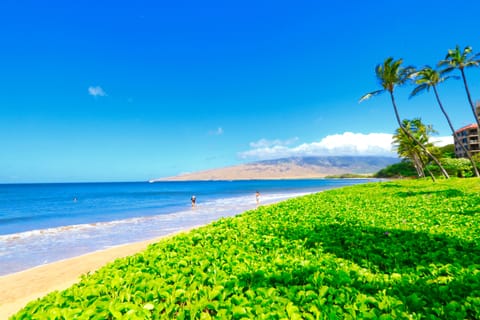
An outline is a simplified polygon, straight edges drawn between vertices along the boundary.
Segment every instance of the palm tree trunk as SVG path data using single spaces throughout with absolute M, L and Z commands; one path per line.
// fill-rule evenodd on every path
M 446 119 L 451 130 L 455 141 L 459 144 L 467 156 L 471 163 L 476 177 L 480 177 L 480 175 L 477 167 L 475 162 L 472 157 L 469 151 L 460 141 L 460 140 L 455 133 L 455 131 L 450 119 L 443 106 L 439 97 L 439 95 L 437 89 L 435 85 L 432 85 L 433 89 L 439 106 Z M 480 131 L 480 127 L 479 125 L 479 129 Z
M 423 167 L 424 167 L 422 162 L 421 162 L 420 158 L 416 152 L 413 152 L 412 156 L 413 158 L 414 166 L 417 172 L 418 177 L 421 178 L 425 177 L 425 175 Z
M 475 119 L 478 126 L 478 130 L 480 130 L 480 121 L 475 111 L 475 107 L 471 97 L 464 70 L 464 68 L 460 68 L 461 73 L 468 99 L 469 103 Z
M 397 121 L 402 131 L 416 143 L 428 156 L 430 158 L 438 165 L 442 173 L 445 177 L 446 179 L 450 179 L 448 174 L 441 164 L 438 159 L 429 152 L 426 147 L 422 144 L 412 135 L 405 129 L 401 122 L 397 107 L 396 105 L 394 96 L 392 91 L 389 91 L 391 98 L 392 103 Z
M 431 171 L 426 164 L 425 165 L 421 159 L 420 160 L 425 169 L 428 173 L 434 182 L 436 182 L 436 179 L 434 175 Z
M 435 177 L 431 171 L 426 165 L 425 168 L 434 182 L 436 182 L 436 178 Z

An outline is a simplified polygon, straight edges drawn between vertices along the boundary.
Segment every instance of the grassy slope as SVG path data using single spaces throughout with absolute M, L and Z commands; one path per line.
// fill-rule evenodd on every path
M 120 259 L 91 275 L 84 277 L 81 283 L 61 292 L 55 292 L 36 302 L 31 303 L 13 318 L 22 319 L 53 317 L 70 319 L 74 317 L 98 319 L 120 318 L 126 314 L 126 319 L 193 318 L 209 318 L 306 319 L 366 318 L 393 317 L 406 319 L 437 318 L 455 319 L 480 317 L 480 185 L 477 179 L 440 181 L 434 184 L 429 181 L 402 181 L 354 186 L 304 197 L 247 212 L 234 218 L 224 219 L 199 229 L 150 246 L 145 252 L 125 259 Z

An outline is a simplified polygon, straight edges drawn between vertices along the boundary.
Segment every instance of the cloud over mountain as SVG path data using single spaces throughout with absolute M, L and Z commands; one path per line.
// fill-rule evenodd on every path
M 319 142 L 304 143 L 294 146 L 289 146 L 298 141 L 298 137 L 286 140 L 274 140 L 260 139 L 259 141 L 250 143 L 251 149 L 237 154 L 242 159 L 252 159 L 261 160 L 272 159 L 296 156 L 385 156 L 396 157 L 397 155 L 392 146 L 392 134 L 384 133 L 371 133 L 367 134 L 348 132 L 343 132 L 345 133 L 329 135 L 323 138 Z M 449 136 L 445 137 L 434 137 L 431 139 L 437 146 L 442 146 L 453 142 L 453 138 Z
M 255 143 L 250 143 L 252 149 L 239 153 L 239 157 L 243 159 L 271 159 L 294 156 L 309 156 L 332 155 L 367 155 L 390 156 L 395 156 L 391 146 L 392 135 L 384 133 L 375 133 L 365 134 L 359 133 L 345 132 L 342 134 L 337 134 L 326 136 L 318 142 L 305 143 L 295 146 L 288 146 L 299 139 L 287 140 L 289 144 L 278 140 L 270 141 L 270 143 L 259 143 L 265 139 Z

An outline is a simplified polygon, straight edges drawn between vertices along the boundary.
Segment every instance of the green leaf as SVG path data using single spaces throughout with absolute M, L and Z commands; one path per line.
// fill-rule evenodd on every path
M 151 303 L 147 303 L 142 307 L 145 309 L 150 311 L 154 309 L 156 307 Z

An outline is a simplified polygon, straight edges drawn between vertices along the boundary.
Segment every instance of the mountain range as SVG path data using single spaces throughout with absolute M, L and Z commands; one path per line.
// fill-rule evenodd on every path
M 293 157 L 271 160 L 267 160 L 227 167 L 183 174 L 176 176 L 149 180 L 152 182 L 159 181 L 177 181 L 200 180 L 243 180 L 266 179 L 292 179 L 321 178 L 331 175 L 338 175 L 347 173 L 360 174 L 369 174 L 374 173 L 389 165 L 399 162 L 399 158 L 379 156 L 310 156 L 306 157 Z

